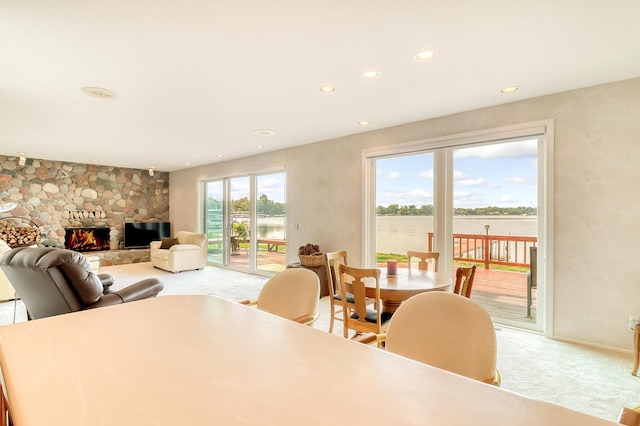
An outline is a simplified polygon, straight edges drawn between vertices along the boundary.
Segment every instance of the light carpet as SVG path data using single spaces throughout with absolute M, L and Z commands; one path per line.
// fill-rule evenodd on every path
M 620 408 L 624 406 L 634 407 L 640 403 L 640 379 L 630 374 L 634 357 L 629 353 L 611 351 L 547 339 L 539 334 L 498 326 L 496 330 L 498 345 L 498 368 L 502 377 L 502 388 L 532 398 L 546 401 L 609 420 L 615 421 Z M 267 278 L 208 266 L 202 271 L 189 271 L 173 274 L 155 268 L 149 263 L 134 264 L 101 267 L 99 272 L 112 274 L 116 281 L 113 288 L 121 288 L 144 278 L 156 277 L 164 282 L 165 288 L 160 295 L 200 294 L 217 296 L 231 300 L 256 299 Z M 323 297 L 320 306 L 320 318 L 313 326 L 328 331 L 330 305 L 327 297 Z M 0 324 L 12 324 L 14 301 L 0 303 Z M 17 301 L 16 322 L 27 320 L 23 302 Z M 333 333 L 342 339 L 342 323 L 337 321 Z M 630 330 L 629 339 L 634 338 Z

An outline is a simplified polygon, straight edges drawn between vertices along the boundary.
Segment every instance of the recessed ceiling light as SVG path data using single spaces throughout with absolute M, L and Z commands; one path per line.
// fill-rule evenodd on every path
M 363 73 L 364 78 L 369 79 L 375 79 L 380 77 L 381 75 L 381 73 L 377 71 L 373 71 L 373 70 L 371 71 L 367 71 Z
M 17 152 L 15 153 L 19 156 L 26 156 L 29 154 L 25 152 Z
M 257 129 L 259 130 L 255 130 L 254 133 L 261 136 L 270 136 L 274 135 L 275 132 L 269 129 Z
M 95 97 L 103 99 L 114 99 L 117 97 L 114 92 L 107 89 L 96 87 L 85 87 L 81 90 L 86 94 Z
M 216 157 L 217 158 L 221 158 L 225 156 L 221 154 L 217 154 Z
M 367 121 L 360 121 L 359 124 L 363 126 L 365 126 L 369 124 L 369 122 Z
M 510 87 L 506 87 L 501 90 L 502 93 L 512 93 L 518 91 L 519 87 L 517 86 L 508 86 Z
M 257 145 L 256 147 L 257 149 L 261 149 L 265 147 L 262 145 Z
M 95 164 L 99 162 L 100 161 L 93 159 L 95 160 L 90 160 L 91 163 Z
M 419 62 L 425 62 L 430 60 L 434 58 L 435 56 L 435 51 L 427 50 L 423 51 L 421 51 L 416 53 L 414 56 L 414 61 Z
M 320 88 L 320 92 L 321 91 L 325 93 L 330 93 L 335 91 L 336 90 L 335 87 L 331 86 L 324 86 Z

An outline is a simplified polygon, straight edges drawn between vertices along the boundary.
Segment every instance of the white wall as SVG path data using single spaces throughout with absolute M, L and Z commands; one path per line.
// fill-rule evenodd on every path
M 640 78 L 638 78 L 428 120 L 236 160 L 170 173 L 170 214 L 174 229 L 197 229 L 201 223 L 197 206 L 200 188 L 197 181 L 206 177 L 232 175 L 277 163 L 286 164 L 288 175 L 287 202 L 289 226 L 287 240 L 292 248 L 311 242 L 318 244 L 324 252 L 346 248 L 356 265 L 361 257 L 362 205 L 362 149 L 548 119 L 555 120 L 555 181 L 554 302 L 554 337 L 631 350 L 633 336 L 627 328 L 628 314 L 640 314 L 640 263 L 636 259 L 640 237 L 640 202 L 637 195 L 640 177 Z M 297 260 L 296 249 L 289 251 L 289 262 Z M 299 232 L 291 228 L 297 221 L 301 226 Z

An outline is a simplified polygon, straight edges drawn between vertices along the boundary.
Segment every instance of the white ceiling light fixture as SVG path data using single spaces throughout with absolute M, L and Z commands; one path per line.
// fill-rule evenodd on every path
M 413 58 L 415 62 L 426 62 L 433 59 L 436 55 L 435 51 L 431 50 L 424 50 L 416 53 Z
M 276 133 L 272 130 L 268 129 L 258 129 L 254 131 L 254 133 L 260 136 L 271 136 L 275 134 Z
M 256 145 L 256 149 L 262 149 L 265 147 L 262 145 Z
M 363 73 L 363 77 L 367 79 L 376 79 L 380 77 L 381 75 L 381 73 L 377 71 L 371 70 Z
M 501 89 L 501 93 L 506 93 L 504 94 L 513 93 L 519 90 L 519 87 L 517 86 L 511 86 Z
M 90 96 L 103 99 L 116 99 L 117 95 L 112 91 L 107 89 L 96 87 L 85 87 L 81 89 L 84 93 Z
M 362 126 L 365 126 L 369 124 L 369 122 L 367 121 L 361 121 L 358 123 Z
M 331 86 L 322 86 L 320 89 L 321 92 L 326 93 L 331 93 L 335 91 L 336 90 L 335 87 Z

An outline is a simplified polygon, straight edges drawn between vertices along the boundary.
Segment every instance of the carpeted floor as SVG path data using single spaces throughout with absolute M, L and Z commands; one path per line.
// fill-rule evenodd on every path
M 629 353 L 616 352 L 551 340 L 533 333 L 497 326 L 496 331 L 498 342 L 498 367 L 502 377 L 502 389 L 553 403 L 614 421 L 622 405 L 633 407 L 640 404 L 640 379 L 630 374 L 634 357 Z M 217 296 L 232 300 L 255 299 L 265 282 L 265 278 L 208 266 L 202 271 L 191 271 L 173 274 L 153 268 L 149 262 L 136 264 L 101 267 L 100 272 L 113 274 L 117 282 L 114 287 L 119 288 L 145 278 L 155 276 L 164 281 L 165 287 L 161 295 L 185 294 L 201 294 Z M 313 325 L 317 328 L 328 331 L 329 317 L 329 302 L 326 297 L 321 300 L 321 311 L 319 320 Z M 0 325 L 11 324 L 13 320 L 14 305 L 13 301 L 0 304 Z M 16 321 L 26 321 L 26 314 L 22 301 L 17 301 Z M 342 333 L 341 322 L 337 322 L 333 333 L 341 339 Z M 629 339 L 634 338 L 630 330 Z

